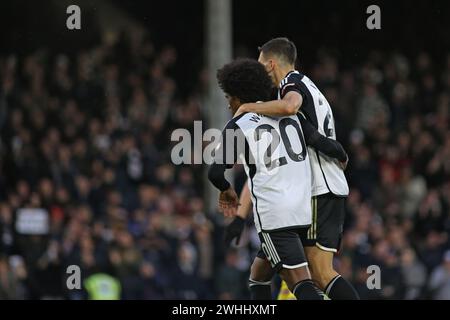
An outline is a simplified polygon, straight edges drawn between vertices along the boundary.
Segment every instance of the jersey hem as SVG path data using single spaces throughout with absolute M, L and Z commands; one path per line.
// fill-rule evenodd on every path
M 301 229 L 305 228 L 309 228 L 311 225 L 312 224 L 308 224 L 306 225 L 300 225 L 290 226 L 273 229 L 260 229 L 262 230 L 258 232 L 265 232 L 267 233 L 280 231 L 292 229 L 297 229 L 301 228 Z

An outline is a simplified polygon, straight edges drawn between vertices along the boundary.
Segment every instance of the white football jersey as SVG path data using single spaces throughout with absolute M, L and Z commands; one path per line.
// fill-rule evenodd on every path
M 303 102 L 300 111 L 305 115 L 306 119 L 312 123 L 323 136 L 336 140 L 335 125 L 332 110 L 326 98 L 308 77 L 296 71 L 291 71 L 280 83 L 278 91 L 278 99 L 282 99 L 289 91 L 297 91 L 303 96 Z M 339 166 L 335 160 L 308 146 L 310 159 L 312 175 L 312 195 L 315 196 L 331 192 L 333 194 L 339 196 L 347 196 L 349 192 L 347 181 L 343 171 Z
M 297 227 L 307 226 L 311 224 L 311 172 L 308 152 L 298 116 L 275 118 L 250 113 L 246 113 L 232 120 L 245 137 L 245 141 L 248 152 L 241 153 L 248 179 L 249 188 L 252 196 L 255 225 L 258 232 Z

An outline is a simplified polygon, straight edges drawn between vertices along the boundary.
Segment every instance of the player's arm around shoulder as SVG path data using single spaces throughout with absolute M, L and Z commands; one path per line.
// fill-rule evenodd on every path
M 290 91 L 280 100 L 273 100 L 265 102 L 259 103 L 247 103 L 240 106 L 240 107 L 234 116 L 235 117 L 247 112 L 251 112 L 265 115 L 275 117 L 295 115 L 298 111 L 303 103 L 303 99 L 301 94 L 296 91 Z
M 297 115 L 301 124 L 306 143 L 310 146 L 323 153 L 327 156 L 336 159 L 340 168 L 345 170 L 348 162 L 348 155 L 341 144 L 336 140 L 327 137 L 321 134 L 306 118 L 302 113 L 298 113 Z

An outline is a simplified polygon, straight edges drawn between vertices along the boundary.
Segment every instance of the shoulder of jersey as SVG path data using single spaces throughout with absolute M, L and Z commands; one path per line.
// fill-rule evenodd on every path
M 228 125 L 229 126 L 235 124 L 237 124 L 242 123 L 247 121 L 253 113 L 246 113 L 242 114 L 229 120 Z
M 244 113 L 232 119 L 232 121 L 239 122 L 245 121 L 249 119 L 254 113 L 248 112 L 246 113 Z
M 261 117 L 254 113 L 246 113 L 244 114 L 239 116 L 233 119 L 238 127 L 245 132 L 248 130 L 251 130 L 260 124 L 261 118 Z
M 291 82 L 291 83 L 297 81 L 302 81 L 300 80 L 304 77 L 296 70 L 287 75 L 280 83 L 279 88 L 281 88 L 285 85 Z

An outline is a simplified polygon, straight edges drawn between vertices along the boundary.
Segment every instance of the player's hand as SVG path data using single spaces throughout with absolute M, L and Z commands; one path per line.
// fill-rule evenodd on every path
M 339 161 L 338 163 L 340 167 L 342 170 L 346 170 L 348 164 L 349 158 L 347 154 L 346 160 L 342 162 L 343 161 Z
M 235 191 L 231 186 L 230 188 L 226 190 L 221 192 L 219 196 L 219 211 L 223 212 L 224 216 L 227 217 L 231 217 L 236 216 L 237 212 L 237 209 L 239 205 L 239 200 L 238 196 Z
M 233 118 L 234 118 L 246 112 L 248 112 L 247 109 L 246 109 L 249 104 L 248 103 L 246 104 L 242 104 L 238 109 L 234 115 Z
M 225 232 L 224 236 L 225 246 L 229 247 L 232 241 L 236 238 L 236 245 L 238 245 L 239 244 L 242 233 L 245 226 L 245 221 L 242 217 L 236 216 L 234 220 L 225 228 Z

